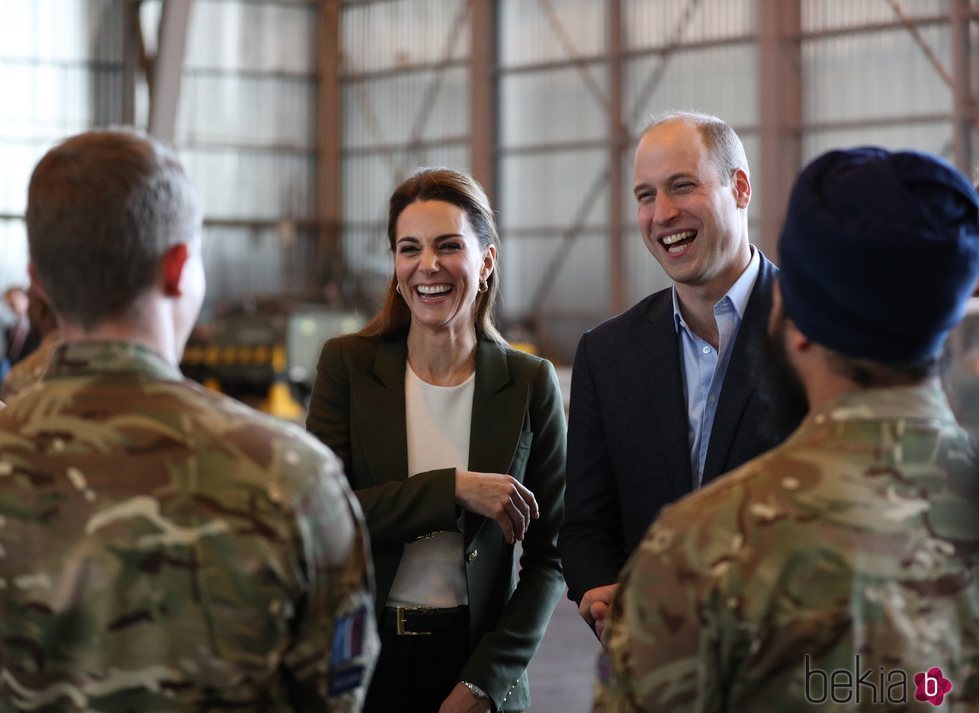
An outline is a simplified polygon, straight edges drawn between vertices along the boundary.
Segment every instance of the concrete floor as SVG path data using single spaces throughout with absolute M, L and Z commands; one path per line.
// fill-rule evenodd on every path
M 530 710 L 534 713 L 587 713 L 591 708 L 592 687 L 596 660 L 601 647 L 595 636 L 579 616 L 575 605 L 568 600 L 566 592 L 557 606 L 537 655 L 532 660 L 528 670 L 532 703 Z

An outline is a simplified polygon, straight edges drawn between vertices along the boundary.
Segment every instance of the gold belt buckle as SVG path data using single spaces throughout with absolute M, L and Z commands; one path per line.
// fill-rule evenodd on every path
M 431 635 L 432 632 L 427 632 L 423 631 L 417 632 L 405 630 L 405 613 L 411 611 L 430 611 L 431 607 L 406 607 L 396 606 L 397 624 L 397 634 L 400 636 L 410 636 Z

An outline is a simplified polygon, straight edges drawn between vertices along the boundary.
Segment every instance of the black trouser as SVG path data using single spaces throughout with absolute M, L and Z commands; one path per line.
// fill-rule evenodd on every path
M 436 713 L 444 700 L 459 681 L 459 674 L 470 656 L 468 609 L 461 606 L 458 611 L 449 613 L 443 610 L 432 615 L 409 613 L 403 617 L 403 627 L 407 632 L 432 631 L 426 634 L 398 634 L 398 615 L 394 609 L 386 609 L 380 625 L 381 651 L 368 693 L 363 713 Z

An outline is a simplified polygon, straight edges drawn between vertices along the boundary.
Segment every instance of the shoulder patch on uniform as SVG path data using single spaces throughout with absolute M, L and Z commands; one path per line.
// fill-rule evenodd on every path
M 602 685 L 608 685 L 611 681 L 613 677 L 613 666 L 607 654 L 603 651 L 599 656 L 597 662 L 597 670 L 596 672 L 598 680 Z
M 328 690 L 328 696 L 337 696 L 355 689 L 361 686 L 364 681 L 365 675 L 365 668 L 362 664 L 355 666 L 350 666 L 340 669 L 332 668 L 329 679 Z
M 367 615 L 366 605 L 346 614 L 337 620 L 334 630 L 331 645 L 331 666 L 335 669 L 341 668 L 357 659 L 362 655 Z

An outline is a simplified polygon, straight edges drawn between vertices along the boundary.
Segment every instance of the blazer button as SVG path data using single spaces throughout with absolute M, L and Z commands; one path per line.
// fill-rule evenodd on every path
M 472 563 L 478 556 L 478 549 L 474 549 L 474 550 L 468 553 L 466 558 L 468 563 Z

